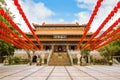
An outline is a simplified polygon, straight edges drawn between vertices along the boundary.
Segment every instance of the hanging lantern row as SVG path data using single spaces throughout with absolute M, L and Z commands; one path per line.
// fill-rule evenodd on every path
M 3 36 L 0 35 L 0 39 L 1 39 L 9 43 L 14 45 L 19 48 L 23 48 L 23 46 L 21 46 L 18 44 L 8 39 Z
M 92 23 L 94 18 L 97 14 L 98 10 L 100 7 L 103 0 L 98 0 L 96 5 L 90 18 L 87 25 L 84 33 L 77 46 L 77 48 L 78 50 L 80 46 L 86 35 L 91 25 L 91 23 Z
M 118 35 L 109 40 L 105 43 L 101 45 L 94 48 L 95 49 L 101 48 L 102 47 L 116 40 L 120 38 L 120 35 Z
M 40 46 L 42 50 L 43 48 L 43 46 L 40 42 L 33 29 L 29 22 L 22 9 L 19 3 L 18 4 L 18 0 L 14 0 L 14 3 L 22 17 L 25 22 L 31 31 L 34 37 Z
M 82 48 L 82 49 L 86 47 L 87 44 L 89 44 L 90 41 L 95 38 L 95 37 L 101 30 L 106 24 L 114 15 L 116 13 L 117 13 L 118 10 L 120 6 L 119 7 L 120 1 L 119 3 L 118 1 L 117 6 L 114 7 L 114 8 L 107 17 L 99 27 L 97 30 L 87 42 L 87 43 L 85 43 L 83 47 Z
M 96 39 L 95 39 L 93 43 L 90 44 L 95 44 L 96 44 L 98 40 L 99 41 L 100 40 L 108 33 L 116 26 L 120 23 L 120 18 L 114 22 L 107 30 Z M 94 46 L 90 45 L 89 47 L 93 47 Z
M 6 30 L 14 36 L 14 38 L 16 38 L 20 41 L 22 41 L 20 42 L 27 46 L 30 47 L 27 43 L 23 40 L 16 34 L 9 28 L 8 28 L 4 23 L 0 22 L 0 26 Z
M 111 38 L 112 37 L 114 37 L 119 31 L 120 33 L 120 27 L 115 30 L 110 34 L 104 38 L 93 47 L 94 48 L 100 45 L 97 44 L 102 44 L 103 42 Z M 119 33 L 118 35 L 120 35 Z
M 27 37 L 24 33 L 13 21 L 4 11 L 5 10 L 2 10 L 0 11 L 2 16 L 15 28 L 21 35 L 22 33 L 22 36 L 28 40 L 34 47 L 34 49 L 38 49 L 36 45 Z M 33 47 L 30 45 L 28 45 L 32 47 L 31 48 Z
M 0 30 L 0 34 L 1 34 L 6 37 L 6 38 L 11 40 L 17 44 L 20 44 L 18 45 L 23 46 L 24 49 L 29 49 L 29 47 L 24 45 L 20 42 L 12 37 L 8 34 L 2 30 Z

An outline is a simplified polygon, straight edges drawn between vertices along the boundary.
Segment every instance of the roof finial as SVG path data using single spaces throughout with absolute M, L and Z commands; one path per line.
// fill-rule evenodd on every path
M 80 23 L 76 22 L 77 25 L 80 25 L 78 24 Z
M 43 22 L 42 25 L 45 25 L 45 22 Z

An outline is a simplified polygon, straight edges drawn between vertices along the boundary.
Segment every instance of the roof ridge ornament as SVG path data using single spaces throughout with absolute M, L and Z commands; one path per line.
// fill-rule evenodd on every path
M 45 22 L 43 22 L 42 25 L 45 25 Z

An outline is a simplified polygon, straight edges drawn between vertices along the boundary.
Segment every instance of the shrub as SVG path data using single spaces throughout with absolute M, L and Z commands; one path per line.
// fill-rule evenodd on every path
M 105 58 L 101 59 L 98 59 L 94 58 L 94 62 L 92 63 L 96 64 L 100 64 L 103 65 L 108 63 L 108 62 Z
M 13 57 L 13 64 L 20 64 L 20 58 L 18 57 Z

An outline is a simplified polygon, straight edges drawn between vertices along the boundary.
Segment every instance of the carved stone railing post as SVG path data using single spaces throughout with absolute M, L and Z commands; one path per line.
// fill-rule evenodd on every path
M 73 65 L 73 59 L 69 50 L 69 46 L 67 44 L 67 52 L 70 59 L 71 65 Z
M 46 53 L 42 53 L 41 55 L 41 59 L 42 59 L 41 63 L 44 64 L 45 54 Z
M 80 61 L 81 55 L 79 54 L 77 54 L 77 64 L 80 65 Z
M 54 49 L 54 45 L 52 45 L 52 47 L 49 53 L 48 52 L 47 64 L 47 66 L 49 62 L 52 55 L 53 49 Z

